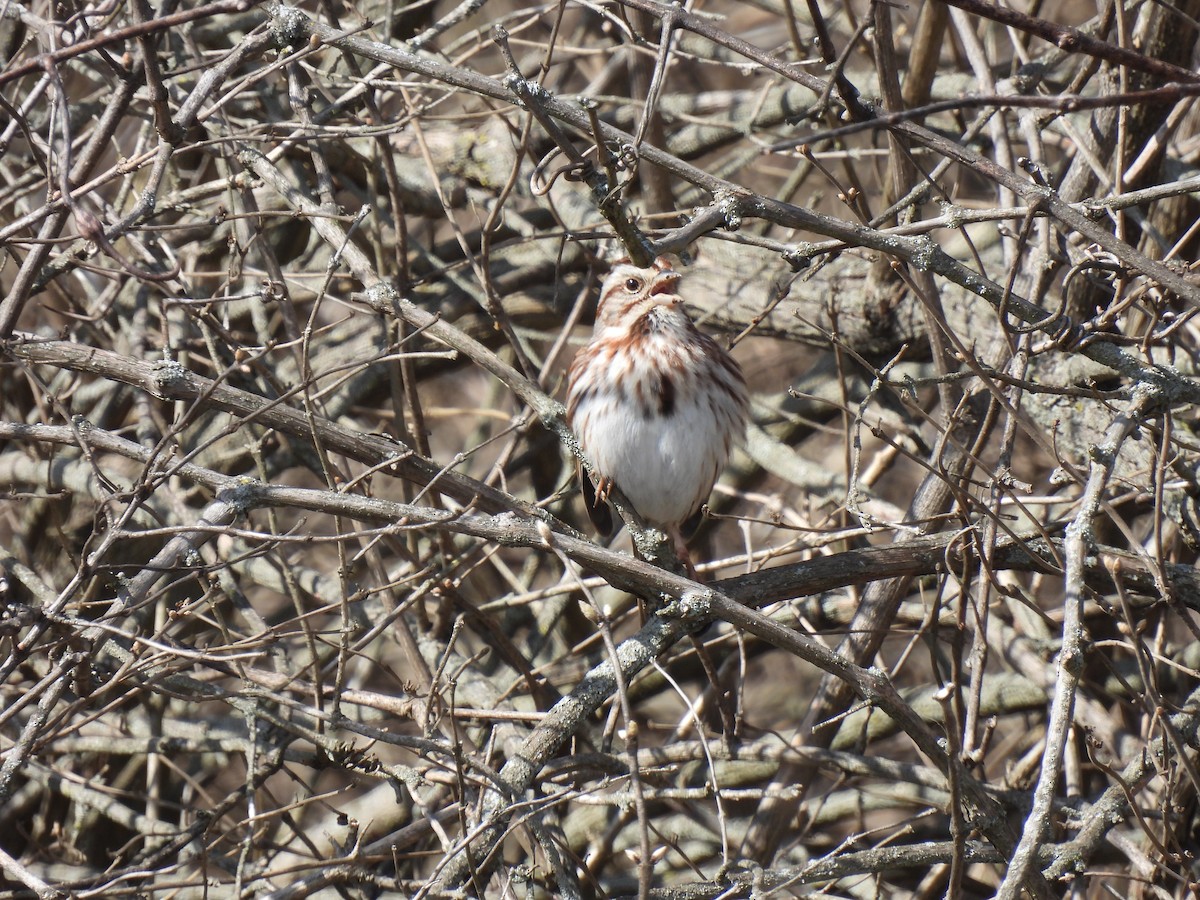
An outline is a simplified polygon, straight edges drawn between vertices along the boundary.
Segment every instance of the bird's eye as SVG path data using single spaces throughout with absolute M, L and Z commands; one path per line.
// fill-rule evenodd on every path
M 642 283 L 640 279 L 632 277 L 626 280 L 625 285 L 626 290 L 631 293 L 638 291 L 642 287 Z

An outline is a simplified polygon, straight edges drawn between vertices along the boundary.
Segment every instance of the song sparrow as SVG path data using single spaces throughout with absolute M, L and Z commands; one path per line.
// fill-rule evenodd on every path
M 648 269 L 625 263 L 615 265 L 602 286 L 592 341 L 578 352 L 569 371 L 568 419 L 597 472 L 595 495 L 587 506 L 602 532 L 608 512 L 605 502 L 614 483 L 648 524 L 661 528 L 672 538 L 681 557 L 688 561 L 680 526 L 702 506 L 728 459 L 734 442 L 743 436 L 748 402 L 744 378 L 736 362 L 713 339 L 700 332 L 685 312 L 678 288 L 681 277 L 662 256 Z

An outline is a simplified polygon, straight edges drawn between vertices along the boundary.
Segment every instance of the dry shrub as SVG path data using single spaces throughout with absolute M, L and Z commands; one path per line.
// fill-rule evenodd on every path
M 1186 896 L 1193 892 L 1197 780 L 1196 358 L 1197 25 L 1200 4 L 914 4 L 605 0 L 275 6 L 253 2 L 0 5 L 0 325 L 3 608 L 0 617 L 0 896 L 785 896 L 819 889 L 847 896 Z M 732 344 L 755 392 L 754 422 L 693 543 L 704 583 L 678 575 L 639 528 L 650 563 L 592 538 L 574 484 L 573 445 L 559 403 L 564 369 L 587 332 L 598 278 L 617 254 L 682 253 L 693 315 Z

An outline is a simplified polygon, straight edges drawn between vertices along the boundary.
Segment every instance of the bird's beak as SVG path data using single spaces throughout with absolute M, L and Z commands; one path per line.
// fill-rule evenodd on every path
M 667 294 L 674 293 L 682 275 L 672 270 L 668 269 L 658 273 L 655 277 L 650 292 L 651 295 Z

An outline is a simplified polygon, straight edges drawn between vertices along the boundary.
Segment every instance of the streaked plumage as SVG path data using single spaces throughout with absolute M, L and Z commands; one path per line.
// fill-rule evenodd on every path
M 661 257 L 647 270 L 628 264 L 616 264 L 602 286 L 592 341 L 577 354 L 570 370 L 567 404 L 569 422 L 602 477 L 596 485 L 597 505 L 607 496 L 609 484 L 615 484 L 646 521 L 667 531 L 683 550 L 679 526 L 697 511 L 706 500 L 744 430 L 748 403 L 745 381 L 737 364 L 720 345 L 697 329 L 685 311 L 678 290 L 681 276 Z

